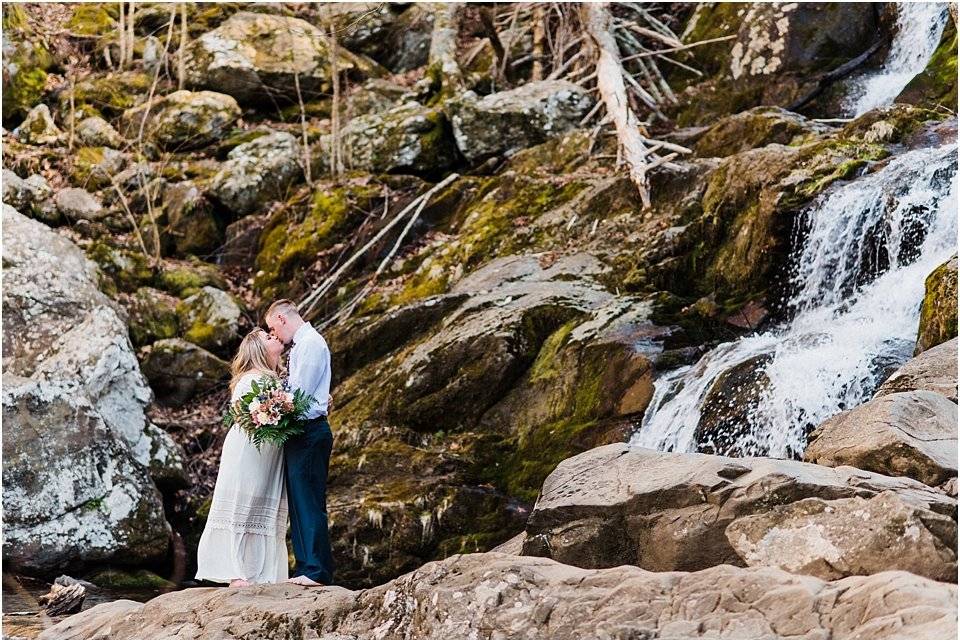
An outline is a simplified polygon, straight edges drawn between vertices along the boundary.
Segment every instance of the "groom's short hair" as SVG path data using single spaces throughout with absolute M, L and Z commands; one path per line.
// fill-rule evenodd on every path
M 292 317 L 299 317 L 299 312 L 296 303 L 288 299 L 281 299 L 272 303 L 268 309 L 264 317 L 269 318 L 277 314 L 281 314 Z

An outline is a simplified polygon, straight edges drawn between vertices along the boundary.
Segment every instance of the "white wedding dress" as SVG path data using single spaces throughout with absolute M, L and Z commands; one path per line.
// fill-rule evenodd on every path
M 208 518 L 199 543 L 197 579 L 225 582 L 240 578 L 256 583 L 274 583 L 288 578 L 288 556 L 286 544 L 286 532 L 288 511 L 284 477 L 282 448 L 263 443 L 259 452 L 239 426 L 232 426 L 229 431 L 223 446 L 218 474 Z M 237 382 L 231 398 L 231 403 L 250 391 L 252 382 L 261 376 L 256 373 L 248 373 Z

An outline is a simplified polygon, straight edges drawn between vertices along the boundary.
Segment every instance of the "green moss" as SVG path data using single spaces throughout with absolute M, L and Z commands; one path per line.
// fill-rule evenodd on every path
M 75 35 L 88 36 L 106 36 L 113 35 L 116 30 L 116 21 L 119 14 L 118 9 L 115 3 L 82 3 L 75 6 L 72 16 L 65 27 Z
M 157 283 L 160 288 L 178 297 L 185 298 L 197 293 L 202 287 L 207 285 L 226 290 L 227 285 L 223 277 L 215 267 L 198 261 L 193 262 L 170 262 L 166 263 L 157 278 Z
M 102 588 L 139 590 L 140 589 L 160 589 L 175 588 L 175 584 L 150 571 L 143 569 L 135 571 L 124 571 L 113 569 L 106 569 L 87 576 L 86 580 Z
M 545 180 L 534 180 L 518 175 L 490 178 L 478 191 L 470 204 L 464 207 L 452 224 L 458 235 L 457 241 L 446 245 L 440 250 L 422 256 L 419 266 L 400 291 L 391 298 L 390 305 L 404 304 L 448 290 L 450 275 L 457 270 L 467 273 L 494 257 L 531 249 L 536 242 L 536 237 L 516 233 L 516 222 L 535 218 L 568 202 L 587 186 L 575 180 L 561 185 Z
M 3 5 L 3 24 L 5 44 L 8 40 L 13 46 L 4 45 L 3 103 L 2 116 L 4 120 L 22 117 L 41 101 L 44 95 L 48 76 L 47 72 L 55 65 L 55 60 L 44 44 L 39 40 L 30 25 L 26 11 L 22 5 L 7 3 Z M 7 73 L 15 67 L 16 73 Z
M 112 73 L 87 79 L 77 83 L 74 91 L 76 108 L 88 106 L 97 113 L 101 113 L 108 117 L 119 116 L 124 111 L 136 105 L 138 98 L 148 94 L 152 79 L 148 74 L 136 71 Z M 61 97 L 61 111 L 66 112 L 69 108 L 69 96 L 67 91 Z
M 917 354 L 958 336 L 958 311 L 957 259 L 955 255 L 953 258 L 935 269 L 925 280 L 925 293 L 921 307 L 917 344 Z
M 310 208 L 303 221 L 290 220 L 288 211 L 278 212 L 268 223 L 262 235 L 261 246 L 256 261 L 258 272 L 253 285 L 263 297 L 284 297 L 297 288 L 296 277 L 316 260 L 318 253 L 338 242 L 346 232 L 360 221 L 376 199 L 382 196 L 382 188 L 378 183 L 338 185 L 326 184 L 317 186 L 310 200 Z
M 939 106 L 946 107 L 950 112 L 956 113 L 958 106 L 957 76 L 958 72 L 957 61 L 958 48 L 957 29 L 953 21 L 949 20 L 941 38 L 941 42 L 923 71 L 912 80 L 897 99 L 897 102 L 908 102 L 933 107 Z
M 490 462 L 483 476 L 492 481 L 509 495 L 530 503 L 535 500 L 545 479 L 561 461 L 579 452 L 575 442 L 595 427 L 597 421 L 570 419 L 542 425 L 526 430 L 517 436 L 504 441 L 500 444 L 502 455 Z
M 136 291 L 139 287 L 151 284 L 154 278 L 154 271 L 151 267 L 148 260 L 142 253 L 114 247 L 102 241 L 92 243 L 86 249 L 87 256 L 100 266 L 101 279 L 100 284 L 102 289 L 109 294 L 119 291 L 130 292 Z
M 557 360 L 558 353 L 572 330 L 579 324 L 580 319 L 569 321 L 548 337 L 541 347 L 537 357 L 530 369 L 529 374 L 530 381 L 534 382 L 557 377 L 560 371 Z

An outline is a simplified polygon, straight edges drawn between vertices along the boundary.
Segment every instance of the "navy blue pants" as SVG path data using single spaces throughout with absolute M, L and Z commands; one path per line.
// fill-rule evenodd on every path
M 317 582 L 327 585 L 333 584 L 334 565 L 329 537 L 326 501 L 326 488 L 329 464 L 333 442 L 332 432 L 325 416 L 307 421 L 304 433 L 286 442 L 284 448 L 285 470 L 291 527 L 291 537 L 296 563 L 292 577 L 303 575 Z

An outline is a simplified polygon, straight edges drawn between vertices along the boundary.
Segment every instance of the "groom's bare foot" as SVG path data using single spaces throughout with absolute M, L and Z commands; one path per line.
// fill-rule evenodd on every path
M 287 582 L 304 586 L 312 587 L 317 586 L 322 586 L 322 584 L 315 581 L 303 575 L 287 579 Z
M 239 587 L 247 587 L 252 586 L 252 583 L 247 580 L 243 579 L 235 579 L 230 582 L 229 586 L 234 588 Z

